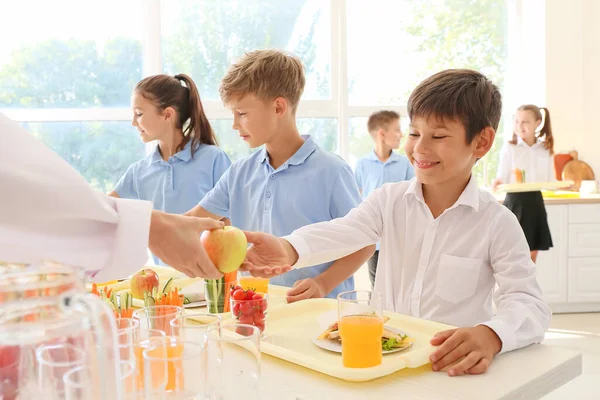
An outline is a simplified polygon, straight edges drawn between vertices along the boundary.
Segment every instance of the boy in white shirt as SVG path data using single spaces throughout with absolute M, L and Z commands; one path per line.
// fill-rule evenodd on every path
M 335 259 L 377 242 L 381 242 L 379 266 L 374 290 L 382 293 L 385 309 L 460 327 L 434 335 L 431 344 L 440 347 L 430 356 L 433 370 L 437 371 L 459 361 L 448 370 L 448 375 L 478 374 L 486 371 L 496 353 L 506 352 L 542 341 L 551 319 L 551 310 L 543 300 L 525 237 L 515 216 L 491 195 L 479 189 L 471 174 L 472 166 L 492 148 L 502 109 L 501 95 L 497 87 L 480 72 L 468 70 L 446 70 L 432 76 L 421 83 L 412 93 L 408 102 L 408 111 L 411 121 L 409 137 L 405 147 L 406 153 L 415 168 L 416 180 L 386 184 L 343 218 L 306 226 L 283 238 L 260 233 L 246 233 L 251 244 L 244 268 L 259 276 L 270 276 L 293 267 L 298 268 Z M 496 316 L 492 311 L 492 295 L 497 307 Z

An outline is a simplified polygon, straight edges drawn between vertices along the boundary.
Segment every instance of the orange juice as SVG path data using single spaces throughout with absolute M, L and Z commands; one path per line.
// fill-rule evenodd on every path
M 137 389 L 140 390 L 144 387 L 144 368 L 143 351 L 149 346 L 150 342 L 149 340 L 144 340 L 140 342 L 133 345 L 133 351 L 136 359 L 137 383 Z
M 339 331 L 342 341 L 342 357 L 344 367 L 355 368 L 363 368 L 376 366 L 382 364 L 382 345 L 383 323 L 381 319 L 377 316 L 357 315 L 343 317 L 339 322 Z
M 167 373 L 165 391 L 172 391 L 183 386 L 183 362 L 181 359 L 183 352 L 183 344 L 179 344 L 175 345 L 167 345 L 165 353 L 165 347 L 160 347 L 154 348 L 148 351 L 148 356 L 157 360 L 151 360 L 152 382 L 157 385 L 161 385 L 165 382 L 164 369 L 164 362 L 168 363 L 166 373 Z M 143 377 L 143 370 L 140 371 Z
M 256 292 L 263 293 L 268 293 L 268 289 L 269 279 L 257 277 L 249 276 L 238 277 L 238 282 L 241 287 L 245 290 L 252 289 Z

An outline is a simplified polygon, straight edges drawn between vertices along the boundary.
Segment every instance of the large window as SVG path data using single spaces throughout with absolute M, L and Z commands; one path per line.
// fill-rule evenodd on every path
M 129 165 L 145 156 L 145 148 L 138 135 L 136 130 L 133 130 L 129 122 L 57 122 L 43 123 L 27 122 L 22 125 L 42 142 L 50 147 L 65 160 L 77 169 L 88 181 L 94 187 L 106 192 L 111 191 L 120 177 L 125 171 Z
M 130 103 L 131 89 L 142 77 L 142 46 L 141 39 L 142 27 L 140 19 L 133 17 L 142 5 L 142 0 L 127 1 L 111 0 L 100 2 L 83 2 L 76 0 L 56 0 L 50 1 L 22 0 L 3 3 L 0 15 L 0 35 L 2 42 L 0 49 L 0 108 L 71 108 L 128 107 Z
M 229 0 L 108 0 L 101 2 L 21 0 L 6 3 L 0 14 L 0 35 L 4 38 L 0 53 L 0 111 L 19 121 L 80 171 L 84 177 L 100 190 L 110 190 L 129 164 L 144 156 L 144 147 L 130 123 L 132 114 L 129 108 L 131 90 L 142 77 L 158 73 L 188 73 L 198 85 L 205 108 L 223 147 L 234 161 L 251 152 L 231 127 L 231 114 L 222 105 L 218 97 L 218 86 L 230 63 L 247 51 L 262 48 L 279 48 L 294 52 L 303 60 L 307 75 L 307 84 L 298 112 L 300 132 L 312 135 L 326 150 L 338 153 L 352 165 L 373 148 L 372 141 L 366 129 L 366 121 L 370 113 L 382 109 L 392 109 L 402 113 L 402 129 L 407 133 L 406 103 L 411 90 L 424 78 L 445 68 L 473 68 L 487 74 L 505 93 L 507 86 L 509 11 L 511 0 Z M 506 110 L 494 150 L 476 166 L 475 173 L 480 184 L 489 184 L 495 172 L 504 128 L 510 129 L 512 110 Z

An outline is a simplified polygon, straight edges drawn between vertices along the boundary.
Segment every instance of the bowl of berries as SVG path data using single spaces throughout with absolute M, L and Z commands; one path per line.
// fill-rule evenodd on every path
M 258 293 L 251 289 L 244 290 L 241 286 L 237 285 L 232 287 L 230 292 L 231 310 L 234 319 L 240 323 L 255 326 L 260 330 L 261 334 L 264 332 L 266 323 L 268 299 L 268 294 L 262 293 Z

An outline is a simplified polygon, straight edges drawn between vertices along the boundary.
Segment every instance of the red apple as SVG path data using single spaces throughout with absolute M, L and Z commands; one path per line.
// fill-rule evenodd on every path
M 246 237 L 242 230 L 231 226 L 225 226 L 225 227 L 213 230 L 203 232 L 201 236 L 201 241 L 210 259 L 220 272 L 225 273 L 229 273 L 238 269 L 246 257 L 247 243 Z
M 147 292 L 152 293 L 154 288 L 158 289 L 159 285 L 159 278 L 157 274 L 153 270 L 149 269 L 143 269 L 135 274 L 130 281 L 130 289 L 132 297 L 138 299 L 144 299 L 144 293 Z

